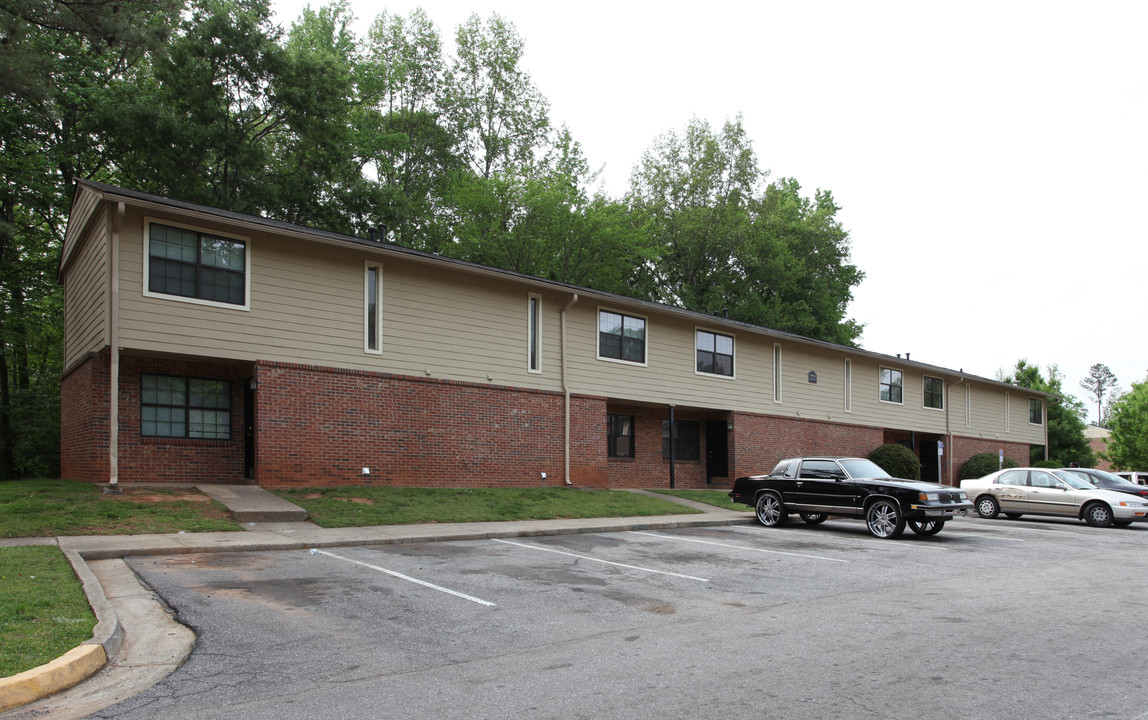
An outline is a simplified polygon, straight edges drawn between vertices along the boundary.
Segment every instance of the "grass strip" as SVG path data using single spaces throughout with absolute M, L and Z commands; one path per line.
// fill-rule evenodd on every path
M 570 488 L 480 488 L 464 489 L 430 488 L 355 487 L 277 490 L 279 496 L 306 509 L 315 523 L 321 527 L 350 527 L 428 523 L 476 522 L 568 518 L 623 517 L 697 513 L 697 510 L 670 501 L 623 491 Z
M 197 500 L 188 500 L 189 491 L 160 488 L 136 488 L 124 491 L 122 495 L 104 494 L 102 486 L 67 480 L 21 480 L 0 482 L 0 537 L 50 537 L 64 535 L 115 535 L 186 532 L 238 531 L 242 529 L 232 518 L 224 506 L 194 491 L 190 493 Z
M 7 677 L 52 661 L 91 638 L 96 620 L 83 592 L 81 584 L 62 552 L 56 546 L 22 546 L 0 548 L 0 677 Z

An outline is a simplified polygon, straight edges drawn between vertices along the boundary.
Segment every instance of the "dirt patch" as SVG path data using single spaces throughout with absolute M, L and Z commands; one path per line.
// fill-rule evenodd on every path
M 120 497 L 134 502 L 147 503 L 172 502 L 185 501 L 207 503 L 211 501 L 210 497 L 193 489 L 158 492 L 142 490 L 126 490 Z
M 346 498 L 335 498 L 343 501 L 359 504 L 363 504 L 372 505 L 375 503 L 373 499 L 358 497 L 350 497 Z

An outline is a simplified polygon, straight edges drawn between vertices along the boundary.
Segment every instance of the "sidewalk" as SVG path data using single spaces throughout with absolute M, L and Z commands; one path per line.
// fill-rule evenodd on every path
M 746 524 L 753 522 L 753 513 L 726 510 L 672 496 L 633 490 L 701 510 L 701 514 L 614 518 L 596 518 L 382 526 L 324 529 L 307 520 L 306 511 L 256 486 L 203 486 L 198 488 L 226 505 L 247 532 L 187 533 L 152 535 L 6 539 L 0 545 L 58 544 L 78 575 L 98 620 L 91 639 L 54 662 L 0 681 L 0 720 L 64 720 L 83 717 L 146 690 L 176 669 L 189 656 L 195 637 L 191 631 L 175 622 L 161 601 L 137 579 L 122 559 L 129 556 L 221 552 L 243 552 L 468 540 Z

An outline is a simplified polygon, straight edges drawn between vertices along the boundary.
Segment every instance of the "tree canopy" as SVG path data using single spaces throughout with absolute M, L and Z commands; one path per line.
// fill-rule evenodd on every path
M 1142 382 L 1132 384 L 1132 390 L 1119 398 L 1112 406 L 1109 418 L 1109 434 L 1106 451 L 1102 454 L 1116 469 L 1139 471 L 1148 469 L 1148 379 Z
M 1097 426 L 1104 426 L 1103 399 L 1118 388 L 1118 379 L 1106 365 L 1098 363 L 1090 367 L 1088 375 L 1080 382 L 1080 386 L 1097 405 Z

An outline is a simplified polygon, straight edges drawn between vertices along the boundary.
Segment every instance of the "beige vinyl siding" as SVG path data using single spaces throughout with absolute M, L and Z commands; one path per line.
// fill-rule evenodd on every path
M 102 222 L 91 223 L 85 235 L 77 240 L 72 248 L 73 256 L 65 273 L 66 297 L 64 319 L 65 341 L 65 368 L 70 369 L 88 353 L 99 350 L 108 344 L 108 282 L 106 224 Z
M 71 257 L 78 245 L 80 245 L 99 203 L 99 197 L 89 189 L 80 187 L 74 200 L 65 234 L 62 257 L 66 259 Z M 102 221 L 102 213 L 98 219 Z
M 527 346 L 527 294 L 532 290 L 527 284 L 469 275 L 380 254 L 254 233 L 250 235 L 250 309 L 209 306 L 174 298 L 143 296 L 143 216 L 132 211 L 121 229 L 121 343 L 125 348 L 251 361 L 266 360 L 424 376 L 465 381 L 560 389 L 558 308 L 566 301 L 542 293 L 543 374 L 530 373 L 523 361 Z M 366 353 L 363 344 L 364 297 L 363 266 L 367 259 L 382 266 L 381 353 Z M 155 218 L 176 225 L 184 224 L 172 218 Z M 206 230 L 228 231 L 207 225 Z

